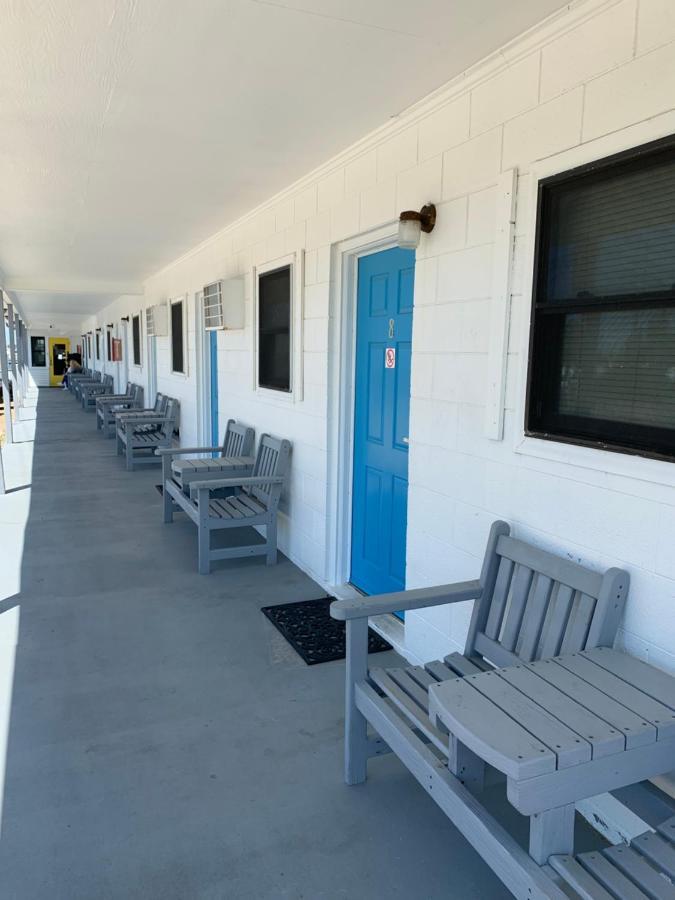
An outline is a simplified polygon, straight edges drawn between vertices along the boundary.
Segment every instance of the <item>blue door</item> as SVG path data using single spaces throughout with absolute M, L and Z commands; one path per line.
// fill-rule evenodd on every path
M 217 343 L 217 333 L 214 329 L 209 332 L 209 360 L 210 388 L 209 392 L 210 398 L 211 438 L 211 445 L 216 446 L 220 445 L 218 407 L 218 366 Z M 218 454 L 214 453 L 211 455 L 215 456 Z
M 408 474 L 408 442 L 413 298 L 415 252 L 396 248 L 360 258 L 358 267 L 356 335 L 354 457 L 352 516 L 351 582 L 367 594 L 377 594 L 404 589 L 405 579 Z

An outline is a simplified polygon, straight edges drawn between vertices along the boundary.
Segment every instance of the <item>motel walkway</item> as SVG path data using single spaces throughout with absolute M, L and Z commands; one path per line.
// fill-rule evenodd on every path
M 31 488 L 0 498 L 0 504 L 30 499 L 21 562 L 21 593 L 0 603 L 0 617 L 20 615 L 9 716 L 0 851 L 0 896 L 5 900 L 264 900 L 268 898 L 348 900 L 487 900 L 509 896 L 503 887 L 393 755 L 374 761 L 368 784 L 348 789 L 342 782 L 343 662 L 307 668 L 259 612 L 260 606 L 322 596 L 321 589 L 286 559 L 271 568 L 254 559 L 217 564 L 209 578 L 196 573 L 196 529 L 179 514 L 173 526 L 162 525 L 157 468 L 127 474 L 113 442 L 98 435 L 93 415 L 82 412 L 69 393 L 43 388 L 38 397 Z M 1 518 L 3 541 L 20 551 L 20 522 L 9 523 L 5 512 Z M 6 640 L 3 676 L 12 676 Z

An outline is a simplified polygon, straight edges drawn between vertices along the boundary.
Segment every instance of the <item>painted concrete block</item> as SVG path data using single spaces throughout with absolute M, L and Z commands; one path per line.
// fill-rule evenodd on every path
M 580 142 L 583 107 L 583 88 L 578 88 L 510 121 L 504 127 L 503 168 L 508 169 L 516 167 L 526 169 L 529 163 L 576 145 Z
M 617 6 L 597 15 L 548 44 L 542 51 L 541 99 L 546 100 L 630 60 L 633 54 L 636 13 L 636 0 L 625 0 Z
M 629 64 L 598 78 L 587 85 L 584 113 L 583 138 L 588 140 L 646 119 L 650 117 L 675 108 L 675 56 L 672 46 L 668 45 L 635 59 Z
M 385 140 L 377 149 L 377 182 L 387 182 L 399 173 L 416 165 L 418 157 L 418 140 L 417 127 L 415 126 L 399 133 L 392 137 Z
M 480 134 L 513 117 L 537 105 L 539 93 L 539 70 L 540 66 L 539 53 L 534 53 L 524 59 L 511 65 L 500 73 L 498 77 L 493 78 L 473 90 L 471 100 L 471 135 Z
M 639 54 L 658 46 L 675 40 L 675 5 L 669 0 L 640 0 L 637 24 L 637 36 L 636 49 Z
M 470 110 L 470 100 L 468 93 L 437 110 L 419 123 L 419 160 L 424 160 L 434 157 L 448 149 L 464 142 L 469 138 Z
M 501 166 L 501 152 L 502 130 L 497 128 L 445 152 L 443 159 L 443 199 L 450 199 L 488 186 L 497 182 Z
M 371 187 L 376 183 L 377 177 L 377 155 L 375 149 L 358 157 L 346 165 L 345 170 L 345 190 L 346 194 L 361 192 Z

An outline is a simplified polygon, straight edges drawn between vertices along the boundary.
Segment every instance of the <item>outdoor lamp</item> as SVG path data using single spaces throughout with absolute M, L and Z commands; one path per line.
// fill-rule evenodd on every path
M 436 207 L 432 204 L 426 204 L 419 212 L 412 210 L 402 211 L 399 217 L 398 238 L 398 247 L 406 249 L 416 249 L 420 242 L 421 232 L 429 233 L 433 230 L 436 220 Z

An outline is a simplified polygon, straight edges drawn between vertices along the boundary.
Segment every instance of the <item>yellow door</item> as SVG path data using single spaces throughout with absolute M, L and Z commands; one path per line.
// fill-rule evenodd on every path
M 70 352 L 70 339 L 61 337 L 49 337 L 48 343 L 49 349 L 49 376 L 50 386 L 60 386 L 64 375 L 68 367 L 68 355 Z

